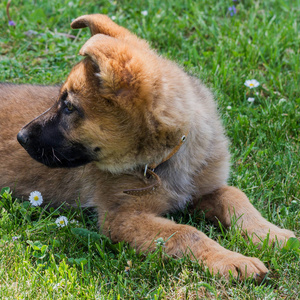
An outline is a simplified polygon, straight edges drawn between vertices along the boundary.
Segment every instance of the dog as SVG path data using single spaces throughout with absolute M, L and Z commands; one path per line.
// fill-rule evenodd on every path
M 114 22 L 106 15 L 83 15 L 71 23 L 73 29 L 89 27 L 92 36 L 82 47 L 79 53 L 84 59 L 74 66 L 62 87 L 6 84 L 0 84 L 0 161 L 1 169 L 0 186 L 11 186 L 14 196 L 26 198 L 34 190 L 40 191 L 45 199 L 56 205 L 65 201 L 75 206 L 78 196 L 83 207 L 92 206 L 97 208 L 100 230 L 114 242 L 125 241 L 140 251 L 154 251 L 156 246 L 155 241 L 159 238 L 164 240 L 166 254 L 173 257 L 191 256 L 212 271 L 228 278 L 232 275 L 241 279 L 252 277 L 260 282 L 269 271 L 260 260 L 227 250 L 195 228 L 187 225 L 180 224 L 163 217 L 166 213 L 183 209 L 189 203 L 193 203 L 196 208 L 204 211 L 207 218 L 214 221 L 218 220 L 226 227 L 231 226 L 233 217 L 243 233 L 257 243 L 269 236 L 270 242 L 276 239 L 283 243 L 295 234 L 289 230 L 281 229 L 264 219 L 252 205 L 245 194 L 238 189 L 227 185 L 230 164 L 229 160 L 228 141 L 221 123 L 212 94 L 199 80 L 190 76 L 174 63 L 158 55 L 146 42 Z

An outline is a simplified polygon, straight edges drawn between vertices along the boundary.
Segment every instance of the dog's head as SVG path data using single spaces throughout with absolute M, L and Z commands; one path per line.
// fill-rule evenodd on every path
M 86 57 L 73 68 L 61 89 L 59 97 L 52 107 L 22 128 L 18 135 L 18 140 L 33 158 L 50 167 L 74 167 L 95 161 L 100 169 L 115 172 L 119 172 L 147 164 L 159 163 L 173 147 L 177 145 L 182 134 L 185 121 L 180 117 L 181 113 L 173 102 L 175 87 L 169 86 L 165 81 L 166 76 L 174 74 L 164 74 L 162 65 L 164 61 L 148 48 L 148 45 L 111 21 L 111 23 L 125 31 L 125 38 L 119 38 L 97 33 L 101 31 L 99 20 L 94 14 L 93 18 L 86 16 L 79 18 L 80 22 L 74 23 L 78 27 L 84 27 L 89 26 L 93 35 L 80 50 L 80 54 Z M 126 34 L 136 42 L 131 43 L 130 38 L 126 38 Z

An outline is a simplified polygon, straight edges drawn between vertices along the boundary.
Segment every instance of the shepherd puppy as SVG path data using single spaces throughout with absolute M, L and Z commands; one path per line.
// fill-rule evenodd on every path
M 205 265 L 212 271 L 228 277 L 230 273 L 239 278 L 254 276 L 260 282 L 268 271 L 259 259 L 245 256 L 225 249 L 194 227 L 178 224 L 162 216 L 167 213 L 182 209 L 190 202 L 198 203 L 198 208 L 204 210 L 208 219 L 218 220 L 226 227 L 230 226 L 233 217 L 244 233 L 252 237 L 253 242 L 258 242 L 269 234 L 270 240 L 277 239 L 282 242 L 295 235 L 290 231 L 281 229 L 265 220 L 251 204 L 245 194 L 236 188 L 225 185 L 229 172 L 228 142 L 221 124 L 211 92 L 196 79 L 188 75 L 177 65 L 161 57 L 143 40 L 116 24 L 104 15 L 86 15 L 78 18 L 71 24 L 72 28 L 90 27 L 92 36 L 82 47 L 79 54 L 86 57 L 74 67 L 62 87 L 0 84 L 0 163 L 1 167 L 0 186 L 10 186 L 17 197 L 27 197 L 34 189 L 41 192 L 45 200 L 60 203 L 65 201 L 74 205 L 79 196 L 82 206 L 93 206 L 97 208 L 101 231 L 115 242 L 125 241 L 140 251 L 151 251 L 155 249 L 155 240 L 161 238 L 166 241 L 165 250 L 168 255 L 175 257 L 189 255 Z

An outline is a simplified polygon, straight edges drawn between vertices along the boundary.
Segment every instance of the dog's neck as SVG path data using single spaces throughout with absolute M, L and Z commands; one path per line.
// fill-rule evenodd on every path
M 153 193 L 161 184 L 161 180 L 159 176 L 155 173 L 155 170 L 158 166 L 167 161 L 177 153 L 186 140 L 188 134 L 184 134 L 181 138 L 179 144 L 175 147 L 173 149 L 159 164 L 145 165 L 144 173 L 144 177 L 148 177 L 146 176 L 152 177 L 155 181 L 154 183 L 148 186 L 143 188 L 131 189 L 124 190 L 123 193 L 136 196 L 141 196 Z
M 177 153 L 177 152 L 181 147 L 186 140 L 187 134 L 184 134 L 181 138 L 179 143 L 178 143 L 176 147 L 174 147 L 172 151 L 158 164 L 153 164 L 148 167 L 153 170 L 154 170 L 161 164 L 165 162 L 171 158 L 171 157 Z M 149 166 L 147 164 L 145 169 Z

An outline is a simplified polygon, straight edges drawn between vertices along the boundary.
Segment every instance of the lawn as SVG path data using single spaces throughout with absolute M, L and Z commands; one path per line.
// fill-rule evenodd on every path
M 199 1 L 187 0 L 161 1 L 157 0 L 141 1 L 132 0 L 112 1 L 75 0 L 71 1 L 12 0 L 9 11 L 15 26 L 8 26 L 5 1 L 0 2 L 0 81 L 18 83 L 59 84 L 63 82 L 73 65 L 81 59 L 78 53 L 80 48 L 89 37 L 89 30 L 71 30 L 70 24 L 73 19 L 83 14 L 96 13 L 107 14 L 120 24 L 148 41 L 162 55 L 179 63 L 188 72 L 199 78 L 213 90 L 219 105 L 219 111 L 231 142 L 232 170 L 229 183 L 242 189 L 249 197 L 251 201 L 269 221 L 300 234 L 300 180 L 299 153 L 300 101 L 299 91 L 300 75 L 299 0 L 240 1 L 224 0 Z M 269 247 L 266 240 L 258 247 L 243 238 L 235 226 L 227 230 L 209 223 L 200 212 L 191 214 L 188 207 L 184 212 L 166 216 L 180 223 L 189 224 L 196 227 L 228 249 L 260 258 L 270 270 L 268 277 L 260 286 L 251 280 L 243 282 L 227 281 L 210 274 L 198 264 L 187 258 L 163 260 L 163 248 L 158 247 L 155 253 L 146 255 L 137 253 L 125 243 L 113 244 L 97 230 L 97 218 L 94 210 L 73 209 L 63 206 L 58 209 L 31 206 L 29 202 L 11 198 L 9 189 L 0 186 L 0 299 L 227 299 L 297 299 L 300 294 L 300 249 L 289 245 L 282 249 L 277 246 Z M 54 220 L 63 215 L 69 219 L 68 226 L 58 227 Z M 256 79 L 260 85 L 251 89 L 244 84 L 248 79 Z

